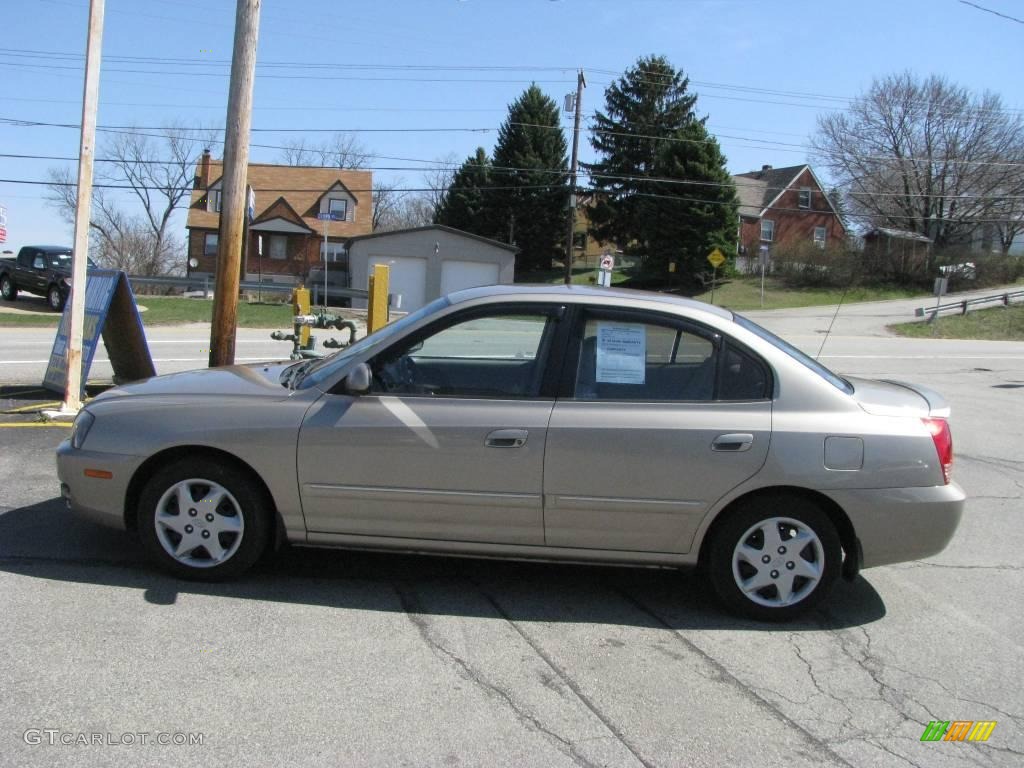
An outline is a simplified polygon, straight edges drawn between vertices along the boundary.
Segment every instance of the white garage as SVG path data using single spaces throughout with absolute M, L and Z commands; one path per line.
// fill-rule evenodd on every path
M 389 266 L 389 288 L 394 308 L 404 312 L 414 311 L 442 295 L 467 288 L 495 284 L 513 283 L 516 247 L 440 225 L 421 227 L 352 237 L 348 242 L 348 261 L 352 288 L 366 288 L 374 265 L 385 264 Z M 366 307 L 366 300 L 353 300 L 353 307 Z

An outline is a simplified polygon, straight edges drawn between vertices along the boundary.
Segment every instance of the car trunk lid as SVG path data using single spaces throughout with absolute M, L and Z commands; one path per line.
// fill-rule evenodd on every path
M 914 384 L 891 380 L 876 380 L 846 377 L 854 388 L 853 397 L 864 411 L 873 415 L 888 416 L 910 416 L 942 418 L 948 418 L 950 413 L 949 403 L 940 394 L 929 388 Z

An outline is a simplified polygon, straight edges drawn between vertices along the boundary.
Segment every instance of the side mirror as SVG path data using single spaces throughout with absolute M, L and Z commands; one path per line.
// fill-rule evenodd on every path
M 367 393 L 370 389 L 372 381 L 372 372 L 369 365 L 365 363 L 360 363 L 353 368 L 346 377 L 344 381 L 344 390 L 347 394 L 354 395 L 362 395 Z

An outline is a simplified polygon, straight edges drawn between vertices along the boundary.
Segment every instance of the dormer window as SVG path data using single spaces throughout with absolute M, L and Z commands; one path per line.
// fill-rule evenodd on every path
M 347 201 L 343 199 L 331 198 L 328 201 L 328 212 L 332 214 L 335 219 L 344 221 L 347 217 Z
M 221 188 L 216 188 L 208 190 L 207 199 L 207 211 L 221 213 L 222 199 Z

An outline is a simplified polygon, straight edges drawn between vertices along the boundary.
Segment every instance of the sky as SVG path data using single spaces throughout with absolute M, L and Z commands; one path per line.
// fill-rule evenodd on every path
M 575 87 L 577 68 L 585 71 L 584 116 L 603 106 L 603 90 L 642 55 L 661 54 L 690 77 L 699 112 L 722 145 L 732 173 L 808 162 L 807 142 L 819 115 L 843 108 L 878 77 L 907 70 L 923 75 L 938 74 L 974 91 L 994 90 L 1009 109 L 1024 110 L 1024 2 L 1013 0 L 775 0 L 263 0 L 255 85 L 251 160 L 275 163 L 283 143 L 303 137 L 316 142 L 338 131 L 357 131 L 359 141 L 373 153 L 374 175 L 410 189 L 424 186 L 423 171 L 453 153 L 460 161 L 483 145 L 490 153 L 508 105 L 533 81 L 558 102 Z M 88 0 L 0 0 L 0 205 L 7 210 L 7 250 L 34 243 L 71 244 L 72 229 L 45 200 L 43 182 L 50 167 L 76 168 L 76 162 L 9 155 L 77 158 L 79 137 L 75 128 L 14 125 L 3 120 L 80 123 Z M 99 126 L 224 126 L 236 0 L 106 0 Z M 580 144 L 580 161 L 594 160 L 585 129 Z M 173 225 L 184 243 L 184 212 L 180 210 Z M 562 115 L 568 138 L 572 115 Z M 96 157 L 103 157 L 102 132 Z

